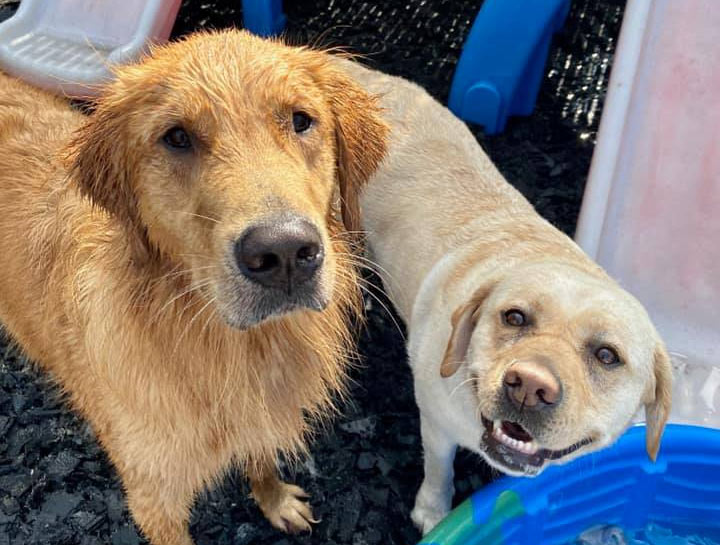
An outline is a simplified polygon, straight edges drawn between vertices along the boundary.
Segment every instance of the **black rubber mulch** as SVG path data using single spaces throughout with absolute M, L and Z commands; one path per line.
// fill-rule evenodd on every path
M 193 513 L 192 532 L 198 544 L 353 544 L 413 544 L 419 537 L 409 521 L 409 512 L 423 472 L 417 415 L 402 339 L 392 317 L 368 296 L 368 326 L 360 340 L 362 367 L 355 372 L 351 403 L 335 426 L 314 445 L 312 459 L 287 475 L 312 493 L 315 513 L 321 521 L 310 536 L 287 537 L 271 529 L 248 497 L 248 490 L 240 475 L 231 475 L 224 485 L 200 498 Z M 143 544 L 129 518 L 118 481 L 87 425 L 65 409 L 55 389 L 0 338 L 0 545 Z M 512 119 L 503 135 L 488 137 L 476 130 L 480 142 L 509 180 L 527 195 L 542 214 L 569 234 L 573 231 L 588 169 L 624 2 L 611 0 L 575 0 L 565 27 L 554 42 L 535 114 L 528 118 Z M 371 3 L 357 0 L 287 1 L 288 39 L 295 43 L 348 46 L 350 50 L 365 55 L 371 66 L 418 81 L 437 97 L 446 99 L 454 67 L 479 2 L 440 0 Z M 184 1 L 174 32 L 176 36 L 198 29 L 243 26 L 239 0 Z M 488 468 L 473 455 L 461 454 L 457 463 L 457 498 L 462 498 L 491 478 Z M 0 2 L 0 19 L 6 17 L 17 2 Z

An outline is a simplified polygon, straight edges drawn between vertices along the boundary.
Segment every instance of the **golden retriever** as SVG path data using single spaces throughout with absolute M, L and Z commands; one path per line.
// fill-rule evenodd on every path
M 337 61 L 370 92 L 380 94 L 384 117 L 391 127 L 387 158 L 363 190 L 361 205 L 368 242 L 390 296 L 409 329 L 408 351 L 421 418 L 426 473 L 411 518 L 426 533 L 449 511 L 453 490 L 453 459 L 457 445 L 479 452 L 495 468 L 515 475 L 535 475 L 550 463 L 562 463 L 611 443 L 621 434 L 641 406 L 646 409 L 648 454 L 655 459 L 671 402 L 671 367 L 663 344 L 641 303 L 618 286 L 566 236 L 540 217 L 523 196 L 502 178 L 465 125 L 418 86 L 347 61 Z
M 134 520 L 154 545 L 189 545 L 188 514 L 196 492 L 217 480 L 232 463 L 246 470 L 256 502 L 273 525 L 287 531 L 306 530 L 313 519 L 302 489 L 279 481 L 276 465 L 279 452 L 290 457 L 302 453 L 313 422 L 332 411 L 333 392 L 342 388 L 350 336 L 346 323 L 359 308 L 355 273 L 348 260 L 348 235 L 357 229 L 357 191 L 382 158 L 387 127 L 378 116 L 377 101 L 341 72 L 325 53 L 263 40 L 239 31 L 200 34 L 156 50 L 139 64 L 120 68 L 88 118 L 69 109 L 67 102 L 0 74 L 0 252 L 4 256 L 0 285 L 0 320 L 27 354 L 55 377 L 73 406 L 90 421 L 121 477 Z

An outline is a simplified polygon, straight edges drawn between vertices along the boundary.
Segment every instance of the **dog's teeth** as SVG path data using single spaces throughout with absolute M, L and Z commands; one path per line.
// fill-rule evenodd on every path
M 501 426 L 496 421 L 493 426 L 492 435 L 497 441 L 506 446 L 524 454 L 531 455 L 535 454 L 538 450 L 537 443 L 533 440 L 527 442 L 512 438 L 503 431 Z

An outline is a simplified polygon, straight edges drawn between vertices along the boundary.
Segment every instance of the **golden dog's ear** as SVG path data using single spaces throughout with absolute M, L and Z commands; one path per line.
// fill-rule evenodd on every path
M 135 223 L 137 214 L 136 199 L 132 186 L 131 172 L 127 150 L 127 137 L 119 115 L 101 103 L 97 109 L 87 120 L 85 124 L 76 134 L 72 144 L 72 171 L 82 194 L 90 199 L 95 204 L 101 207 L 124 222 Z
M 147 246 L 146 234 L 140 220 L 134 184 L 136 179 L 138 154 L 142 153 L 143 145 L 132 140 L 127 127 L 133 122 L 134 107 L 150 95 L 149 82 L 136 81 L 136 73 L 142 73 L 132 65 L 119 70 L 118 79 L 107 87 L 104 94 L 98 101 L 94 112 L 86 118 L 86 122 L 75 134 L 70 144 L 68 157 L 70 172 L 82 194 L 90 199 L 92 203 L 104 209 L 128 227 L 132 242 L 139 241 L 142 246 Z
M 472 335 L 480 315 L 482 304 L 489 294 L 492 288 L 484 287 L 475 292 L 469 301 L 457 308 L 453 313 L 451 318 L 452 330 L 440 368 L 441 377 L 447 378 L 455 374 L 465 360 Z
M 654 388 L 649 400 L 645 403 L 646 421 L 646 448 L 648 455 L 653 462 L 657 459 L 661 438 L 671 409 L 672 385 L 672 368 L 669 356 L 664 346 L 660 345 L 655 349 L 654 360 Z
M 362 187 L 378 167 L 385 154 L 389 127 L 381 118 L 377 97 L 365 91 L 353 80 L 339 69 L 334 67 L 325 69 L 324 79 L 326 91 L 335 117 L 337 150 L 337 165 L 343 223 L 348 231 L 357 232 L 361 229 L 359 198 Z

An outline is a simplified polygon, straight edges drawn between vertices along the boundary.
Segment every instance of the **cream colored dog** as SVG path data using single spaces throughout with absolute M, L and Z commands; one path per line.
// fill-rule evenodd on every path
M 671 367 L 663 344 L 641 304 L 616 284 L 567 237 L 539 216 L 524 198 L 502 178 L 464 124 L 419 87 L 400 78 L 387 76 L 348 62 L 345 68 L 368 90 L 379 95 L 392 133 L 387 159 L 368 184 L 361 201 L 368 240 L 389 294 L 409 329 L 408 349 L 420 414 L 425 458 L 425 475 L 411 518 L 425 534 L 449 511 L 453 494 L 453 459 L 457 445 L 479 452 L 495 468 L 513 475 L 536 475 L 549 464 L 561 463 L 614 442 L 641 406 L 647 411 L 647 451 L 654 460 L 670 407 Z

